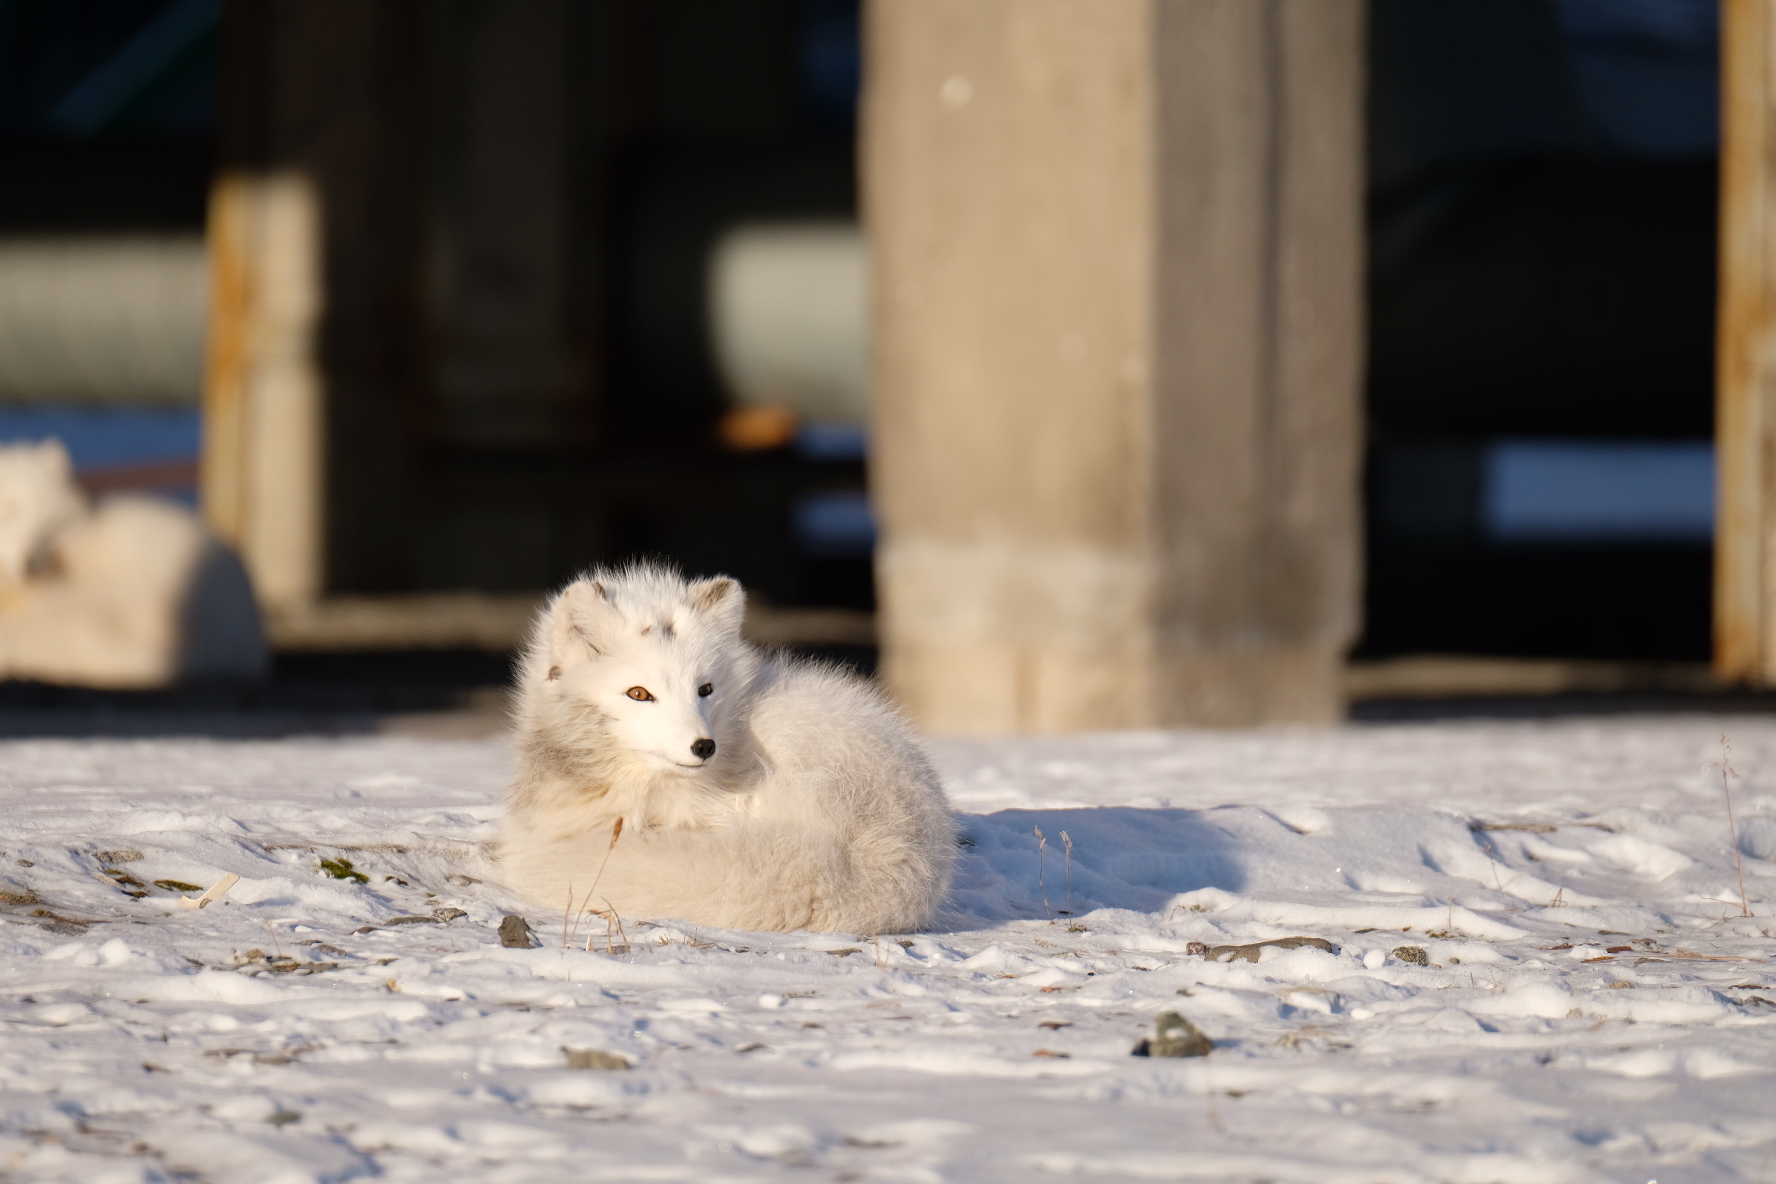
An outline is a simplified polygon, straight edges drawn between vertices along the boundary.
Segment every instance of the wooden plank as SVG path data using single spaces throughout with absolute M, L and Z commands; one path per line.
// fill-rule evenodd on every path
M 1696 694 L 1725 690 L 1706 663 L 1674 662 L 1504 658 L 1427 654 L 1349 663 L 1344 673 L 1344 690 L 1351 700 L 1483 697 L 1520 697 L 1578 693 L 1605 694 L 1633 693 Z
M 1776 591 L 1776 574 L 1771 571 L 1772 486 L 1770 401 L 1776 380 L 1776 303 L 1772 299 L 1772 172 L 1776 167 L 1771 111 L 1776 92 L 1772 76 L 1772 36 L 1776 34 L 1773 0 L 1725 0 L 1723 5 L 1721 210 L 1717 380 L 1717 442 L 1718 490 L 1715 597 L 1716 672 L 1723 680 L 1769 682 L 1776 673 L 1771 597 Z
M 536 614 L 549 594 L 540 591 L 500 594 L 469 592 L 371 596 L 331 596 L 312 603 L 282 606 L 267 613 L 265 629 L 273 648 L 284 651 L 327 651 L 433 649 L 480 649 L 498 652 L 515 651 L 527 638 Z M 779 607 L 748 601 L 742 632 L 745 639 L 762 645 L 867 647 L 876 643 L 873 615 L 855 610 Z
M 251 575 L 258 600 L 266 607 L 308 602 L 321 592 L 323 384 L 316 354 L 320 305 L 318 200 L 310 183 L 299 174 L 227 172 L 219 178 L 213 190 L 209 234 L 212 263 L 212 325 L 204 402 L 205 430 L 201 470 L 203 508 L 211 527 L 238 550 Z

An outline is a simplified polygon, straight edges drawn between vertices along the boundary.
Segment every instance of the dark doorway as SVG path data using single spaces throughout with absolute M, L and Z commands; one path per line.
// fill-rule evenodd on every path
M 1710 654 L 1718 21 L 1714 0 L 1375 0 L 1371 8 L 1370 346 L 1366 628 L 1358 656 L 1429 652 L 1530 656 L 1705 660 Z

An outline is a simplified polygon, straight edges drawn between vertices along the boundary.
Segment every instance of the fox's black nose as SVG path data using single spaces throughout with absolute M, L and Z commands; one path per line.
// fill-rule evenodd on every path
M 706 759 L 713 755 L 717 749 L 714 739 L 702 738 L 693 742 L 691 749 L 692 754 L 701 759 Z

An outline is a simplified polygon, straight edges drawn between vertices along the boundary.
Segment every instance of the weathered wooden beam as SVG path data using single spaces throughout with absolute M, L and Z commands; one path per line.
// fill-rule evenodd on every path
M 1769 0 L 1724 0 L 1722 38 L 1722 153 L 1717 378 L 1717 428 L 1718 497 L 1715 560 L 1715 662 L 1718 676 L 1733 682 L 1770 682 L 1776 675 L 1776 501 L 1776 407 L 1776 256 L 1776 121 L 1771 118 L 1776 105 L 1776 4 Z
M 311 181 L 297 172 L 253 174 L 225 172 L 213 189 L 208 232 L 212 280 L 209 361 L 204 399 L 204 433 L 201 481 L 204 514 L 213 529 L 239 552 L 250 573 L 260 605 L 271 611 L 312 602 L 322 591 L 324 389 L 317 354 L 320 304 L 318 199 Z

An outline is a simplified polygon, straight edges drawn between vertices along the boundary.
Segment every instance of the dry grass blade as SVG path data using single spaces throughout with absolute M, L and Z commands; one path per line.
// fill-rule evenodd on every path
M 630 950 L 630 945 L 618 913 L 605 897 L 607 930 L 606 939 L 606 954 L 627 954 Z M 611 939 L 613 927 L 616 936 L 620 941 L 620 947 L 614 946 Z
M 1067 914 L 1070 916 L 1074 915 L 1073 895 L 1071 883 L 1071 857 L 1073 846 L 1070 835 L 1064 830 L 1059 833 L 1064 846 L 1067 907 Z
M 564 923 L 564 948 L 569 945 L 577 933 L 580 917 L 590 913 L 603 916 L 602 910 L 591 910 L 588 906 L 599 885 L 611 854 L 617 844 L 624 826 L 624 818 L 618 817 L 613 825 L 610 840 L 591 887 L 582 899 L 577 911 L 573 910 L 571 886 L 570 884 L 569 909 L 574 912 L 574 921 L 572 933 L 567 932 Z M 591 935 L 587 940 L 587 950 L 590 951 Z M 607 947 L 609 944 L 609 935 L 607 931 Z
M 1722 756 L 1720 764 L 1721 781 L 1725 798 L 1731 846 L 1734 857 L 1741 903 L 1741 917 L 1751 917 L 1743 875 L 1742 856 L 1737 837 L 1736 823 L 1730 789 L 1730 778 L 1740 777 L 1730 764 L 1730 743 L 1724 733 L 1720 737 Z

